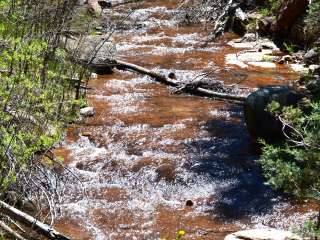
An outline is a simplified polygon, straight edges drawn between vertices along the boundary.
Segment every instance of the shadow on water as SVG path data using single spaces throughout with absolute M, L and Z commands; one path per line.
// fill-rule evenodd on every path
M 217 190 L 212 197 L 215 200 L 207 204 L 207 213 L 220 219 L 225 222 L 233 222 L 239 220 L 249 219 L 252 216 L 263 215 L 269 213 L 275 204 L 281 201 L 285 200 L 285 195 L 273 190 L 268 186 L 264 184 L 264 178 L 258 162 L 260 149 L 256 144 L 252 143 L 246 129 L 242 113 L 242 107 L 232 107 L 230 110 L 231 116 L 227 119 L 211 119 L 201 127 L 210 133 L 210 138 L 195 140 L 187 144 L 193 157 L 187 166 L 191 171 L 208 176 L 212 182 L 218 183 Z M 229 184 L 221 184 L 219 187 L 219 182 L 226 182 Z

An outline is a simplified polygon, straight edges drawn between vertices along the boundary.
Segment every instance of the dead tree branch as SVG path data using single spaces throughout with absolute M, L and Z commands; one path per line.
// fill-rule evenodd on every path
M 186 84 L 181 84 L 175 81 L 170 80 L 166 77 L 158 73 L 152 71 L 143 67 L 130 63 L 119 60 L 113 60 L 112 66 L 115 67 L 120 70 L 130 70 L 138 73 L 147 75 L 149 76 L 158 82 L 162 83 L 169 86 L 174 87 L 181 89 L 182 89 L 186 92 L 214 98 L 218 98 L 226 100 L 230 100 L 235 101 L 244 102 L 246 98 L 245 96 L 241 96 L 232 94 L 216 92 L 211 90 L 200 87 L 190 88 L 186 87 Z M 95 68 L 100 67 L 104 67 L 102 66 L 110 67 L 108 64 L 108 66 L 101 64 L 92 64 L 89 66 Z
M 39 221 L 33 217 L 9 205 L 2 201 L 0 201 L 0 208 L 2 211 L 13 219 L 20 222 L 25 225 L 33 229 L 40 234 L 49 238 L 49 239 L 56 240 L 69 240 L 71 239 L 67 237 L 56 231 L 51 227 Z
M 12 229 L 2 221 L 0 221 L 0 228 L 1 228 L 7 232 L 9 234 L 15 238 L 19 240 L 27 240 L 24 238 L 19 234 Z

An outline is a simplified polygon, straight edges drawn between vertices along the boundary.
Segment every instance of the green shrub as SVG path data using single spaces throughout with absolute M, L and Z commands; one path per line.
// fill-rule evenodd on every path
M 269 0 L 270 8 L 271 11 L 274 12 L 274 13 L 278 11 L 283 2 L 283 0 Z
M 313 0 L 311 4 L 309 4 L 309 7 L 306 19 L 306 28 L 308 37 L 311 41 L 318 40 L 316 39 L 320 37 L 320 0 Z
M 269 107 L 279 118 L 283 123 L 284 128 L 283 131 L 286 139 L 282 144 L 272 145 L 264 143 L 263 152 L 261 158 L 262 167 L 268 184 L 277 189 L 282 190 L 290 194 L 299 199 L 308 198 L 320 203 L 320 114 L 320 101 L 310 101 L 306 100 L 300 107 L 287 107 L 280 109 L 280 104 L 272 103 Z
M 285 42 L 283 43 L 284 49 L 287 53 L 292 54 L 296 52 L 298 48 L 298 46 L 289 42 Z
M 298 231 L 298 234 L 302 236 L 304 240 L 305 239 L 315 239 L 315 240 L 319 239 L 320 235 L 320 230 L 318 224 L 319 224 L 317 220 L 307 220 L 303 227 Z
M 64 33 L 70 29 L 72 18 L 77 1 L 48 0 L 1 0 L 0 5 L 0 119 L 0 197 L 7 189 L 12 187 L 25 189 L 31 186 L 19 181 L 32 176 L 30 172 L 37 168 L 35 164 L 41 164 L 41 153 L 48 151 L 60 137 L 60 129 L 64 122 L 77 106 L 83 105 L 83 101 L 74 101 L 76 94 L 74 83 L 70 80 L 78 77 L 85 76 L 85 70 L 71 62 L 69 54 L 64 45 Z
M 264 15 L 264 17 L 269 15 L 270 13 L 270 9 L 265 7 L 260 9 L 259 8 L 259 12 L 263 17 Z

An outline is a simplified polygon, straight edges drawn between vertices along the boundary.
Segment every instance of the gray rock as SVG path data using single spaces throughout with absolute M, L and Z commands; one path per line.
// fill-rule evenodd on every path
M 312 73 L 316 73 L 320 72 L 320 65 L 314 64 L 313 64 L 309 66 L 309 69 Z
M 320 47 L 320 37 L 313 43 L 314 47 Z
M 80 109 L 80 115 L 87 117 L 93 116 L 95 113 L 95 109 L 92 107 L 87 107 Z
M 260 138 L 264 139 L 269 142 L 275 142 L 283 139 L 282 129 L 282 125 L 278 119 L 265 109 L 273 101 L 278 102 L 281 106 L 285 106 L 294 105 L 301 99 L 301 95 L 295 91 L 285 86 L 268 86 L 260 89 L 252 93 L 247 97 L 244 108 L 244 115 L 247 128 L 253 140 L 256 141 Z
M 307 63 L 311 63 L 316 61 L 318 57 L 318 54 L 316 50 L 314 49 L 312 49 L 308 51 L 304 56 L 304 58 Z
M 108 67 L 108 64 L 111 64 L 114 57 L 116 53 L 116 49 L 115 45 L 111 40 L 107 39 L 103 36 L 92 35 L 88 35 L 80 39 L 68 39 L 67 43 L 67 47 L 70 51 L 74 52 L 75 58 L 82 62 L 89 63 L 94 69 L 98 74 L 105 74 L 112 73 L 111 67 Z
M 252 230 L 246 230 L 237 232 L 226 236 L 224 240 L 244 240 L 242 239 L 251 240 L 302 240 L 300 237 L 288 231 L 279 230 L 275 229 L 254 229 Z
M 320 93 L 320 78 L 317 74 L 312 80 L 309 80 L 306 86 L 306 87 L 311 94 L 315 95 L 319 95 Z
M 252 33 L 247 33 L 242 37 L 241 42 L 255 42 L 257 41 L 257 37 L 256 34 Z

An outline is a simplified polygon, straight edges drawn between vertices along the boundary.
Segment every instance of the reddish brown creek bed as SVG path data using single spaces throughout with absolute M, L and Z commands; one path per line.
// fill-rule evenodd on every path
M 68 167 L 78 175 L 83 185 L 76 181 L 68 184 L 61 205 L 61 217 L 55 225 L 56 229 L 75 239 L 173 239 L 178 230 L 182 229 L 186 231 L 185 239 L 223 239 L 226 234 L 240 229 L 259 227 L 276 227 L 286 229 L 303 221 L 308 214 L 308 206 L 291 204 L 285 197 L 264 185 L 258 162 L 258 154 L 251 142 L 245 127 L 241 105 L 184 94 L 172 94 L 168 87 L 157 83 L 147 77 L 128 72 L 116 71 L 111 75 L 106 75 L 90 80 L 89 85 L 93 89 L 88 92 L 89 105 L 95 107 L 96 115 L 85 120 L 83 124 L 69 126 L 63 145 L 56 151 L 57 155 L 63 156 Z M 241 87 L 256 87 L 275 84 L 284 84 L 298 76 L 284 65 L 269 69 L 250 66 L 245 69 L 225 64 L 225 54 L 239 52 L 225 44 L 233 36 L 227 35 L 216 42 L 211 42 L 205 46 L 208 33 L 201 25 L 187 26 L 179 26 L 174 18 L 178 3 L 178 0 L 163 0 L 123 6 L 113 10 L 125 15 L 129 6 L 136 9 L 130 16 L 130 21 L 137 21 L 139 27 L 124 31 L 117 31 L 113 37 L 118 44 L 118 58 L 133 63 L 167 74 L 173 70 L 178 78 L 185 81 L 193 79 L 202 72 L 212 72 L 215 79 L 223 81 L 227 84 L 235 83 L 244 77 Z M 84 187 L 87 194 L 82 193 Z

